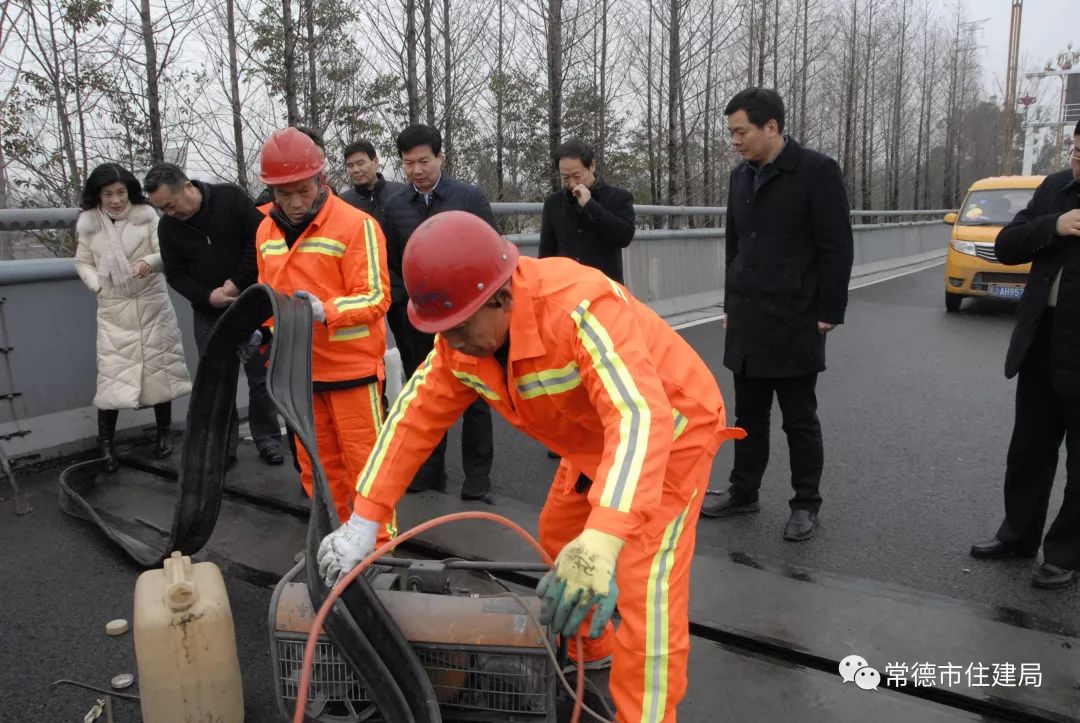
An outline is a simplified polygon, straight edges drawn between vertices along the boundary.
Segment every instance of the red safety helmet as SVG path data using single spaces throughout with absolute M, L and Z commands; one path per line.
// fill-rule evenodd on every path
M 283 185 L 311 178 L 323 172 L 326 167 L 325 155 L 309 136 L 293 126 L 283 129 L 274 131 L 262 148 L 261 159 L 260 180 L 268 186 Z
M 519 256 L 518 249 L 478 216 L 464 211 L 447 211 L 433 216 L 418 226 L 407 242 L 402 260 L 402 271 L 409 298 L 407 314 L 414 327 L 425 333 L 443 332 L 461 324 L 481 308 L 486 301 L 508 281 L 516 268 Z

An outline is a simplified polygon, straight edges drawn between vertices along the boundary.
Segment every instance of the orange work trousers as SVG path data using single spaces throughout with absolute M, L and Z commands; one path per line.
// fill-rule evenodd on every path
M 324 470 L 330 492 L 341 522 L 345 522 L 351 515 L 357 479 L 373 448 L 384 422 L 382 406 L 382 383 L 378 382 L 358 387 L 313 393 L 313 401 L 318 455 Z M 297 454 L 301 469 L 301 483 L 308 498 L 312 496 L 313 477 L 310 458 L 301 445 L 297 445 Z M 396 533 L 396 515 L 379 533 L 379 544 L 392 538 Z
M 617 561 L 615 578 L 619 588 L 618 609 L 621 620 L 617 630 L 611 624 L 597 640 L 588 639 L 589 618 L 580 627 L 586 662 L 612 655 L 610 690 L 619 722 L 675 723 L 677 705 L 685 695 L 690 642 L 688 616 L 690 569 L 695 546 L 696 524 L 708 484 L 715 451 L 685 451 L 700 457 L 681 481 L 690 494 L 690 499 L 664 499 L 642 533 L 626 541 Z M 582 531 L 591 510 L 587 495 L 574 490 L 579 471 L 564 459 L 559 467 L 539 519 L 539 542 L 553 558 Z

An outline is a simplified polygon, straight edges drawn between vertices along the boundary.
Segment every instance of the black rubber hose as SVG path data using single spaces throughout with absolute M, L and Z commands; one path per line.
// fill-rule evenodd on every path
M 306 300 L 278 295 L 263 284 L 246 289 L 217 322 L 208 340 L 195 377 L 180 457 L 180 469 L 172 527 L 166 544 L 157 547 L 134 537 L 110 522 L 108 512 L 98 512 L 82 495 L 94 486 L 104 461 L 94 460 L 67 467 L 60 475 L 60 505 L 64 512 L 93 522 L 140 565 L 157 568 L 174 549 L 188 556 L 202 549 L 213 532 L 221 507 L 229 430 L 240 363 L 235 350 L 271 317 L 275 324 L 267 377 L 269 395 L 312 459 L 314 493 L 307 535 L 307 572 L 312 604 L 318 609 L 327 593 L 318 574 L 316 556 L 318 544 L 338 523 L 316 447 L 311 386 L 311 349 L 312 327 L 310 305 Z M 348 590 L 327 620 L 326 633 L 365 687 L 384 720 L 405 723 L 437 723 L 441 721 L 433 686 L 410 645 L 368 582 L 360 577 Z
M 427 674 L 404 636 L 366 579 L 361 577 L 342 595 L 342 602 L 327 619 L 326 632 L 338 650 L 362 679 L 385 720 L 421 723 L 438 723 L 441 719 L 434 689 Z M 274 316 L 274 338 L 271 344 L 267 381 L 270 397 L 312 460 L 313 480 L 313 498 L 307 533 L 306 568 L 308 587 L 315 610 L 321 606 L 327 591 L 318 570 L 317 551 L 321 540 L 340 524 L 317 452 L 311 392 L 311 313 L 308 301 L 294 298 L 278 304 Z M 389 688 L 382 696 L 408 691 L 402 698 L 408 707 L 403 711 L 398 700 L 393 716 L 385 707 L 389 704 L 375 698 L 375 691 L 382 686 Z M 218 323 L 226 323 L 227 313 Z

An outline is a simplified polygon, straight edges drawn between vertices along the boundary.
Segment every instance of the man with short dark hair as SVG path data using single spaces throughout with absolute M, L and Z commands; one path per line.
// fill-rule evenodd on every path
M 255 234 L 263 216 L 243 190 L 231 184 L 210 184 L 190 180 L 177 165 L 162 162 L 154 165 L 145 176 L 143 187 L 150 200 L 164 215 L 158 226 L 158 235 L 165 274 L 168 284 L 192 303 L 195 340 L 201 356 L 214 324 L 241 292 L 256 281 Z M 244 364 L 249 390 L 249 422 L 253 439 L 261 457 L 267 464 L 278 465 L 284 461 L 279 445 L 280 426 L 275 407 L 267 392 L 265 360 L 256 356 Z M 228 444 L 228 464 L 235 463 L 238 440 L 238 422 L 235 412 Z
M 345 149 L 343 155 L 345 164 L 352 186 L 342 191 L 340 197 L 347 202 L 374 217 L 380 224 L 384 225 L 383 215 L 387 200 L 398 191 L 406 188 L 405 184 L 386 180 L 380 170 L 380 161 L 375 148 L 369 141 L 360 140 L 349 144 Z
M 733 145 L 744 161 L 731 172 L 725 229 L 726 272 L 724 364 L 734 375 L 736 424 L 749 434 L 735 445 L 729 491 L 711 494 L 701 509 L 705 516 L 722 517 L 759 511 L 758 492 L 769 458 L 770 416 L 774 394 L 779 402 L 789 449 L 792 487 L 791 514 L 782 537 L 797 542 L 813 536 L 821 503 L 819 488 L 825 459 L 815 392 L 818 373 L 825 370 L 825 335 L 844 321 L 853 253 L 850 213 L 842 174 L 835 160 L 803 147 L 784 132 L 784 102 L 773 89 L 749 88 L 735 95 L 724 110 Z
M 1016 390 L 1015 421 L 1006 461 L 1004 488 L 1005 517 L 994 537 L 971 547 L 971 555 L 978 558 L 1036 557 L 1041 541 L 1044 558 L 1031 579 L 1034 587 L 1054 590 L 1074 584 L 1080 564 L 1080 470 L 1076 457 L 1080 455 L 1080 123 L 1076 124 L 1070 158 L 1070 168 L 1047 176 L 1039 185 L 1026 208 L 996 235 L 995 255 L 1005 265 L 1032 263 L 1006 358 L 1005 373 L 1009 379 L 1019 374 Z M 1063 439 L 1068 453 L 1066 486 L 1060 511 L 1043 538 L 1043 531 Z
M 544 201 L 540 236 L 539 257 L 563 256 L 600 270 L 613 280 L 623 283 L 622 249 L 631 243 L 635 230 L 635 217 L 632 193 L 607 184 L 597 175 L 593 149 L 579 140 L 570 140 L 558 147 L 554 153 L 564 188 L 549 195 Z
M 441 135 L 437 129 L 426 125 L 412 125 L 403 130 L 395 140 L 403 170 L 411 186 L 392 196 L 385 207 L 384 224 L 392 289 L 392 304 L 387 318 L 401 354 L 405 373 L 411 376 L 434 348 L 434 335 L 419 331 L 407 320 L 406 307 L 409 298 L 401 274 L 403 254 L 412 234 L 421 223 L 431 216 L 449 210 L 467 211 L 481 218 L 498 231 L 498 226 L 488 201 L 478 187 L 451 178 L 442 172 L 443 156 Z M 481 399 L 467 407 L 463 415 L 462 454 L 465 479 L 460 495 L 466 499 L 485 499 L 490 491 L 490 473 L 493 457 L 493 437 L 490 409 Z M 446 482 L 445 461 L 446 441 L 444 437 L 413 480 L 410 491 L 443 490 Z

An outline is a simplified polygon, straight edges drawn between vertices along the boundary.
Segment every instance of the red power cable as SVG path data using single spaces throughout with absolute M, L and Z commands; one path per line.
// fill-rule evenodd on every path
M 553 566 L 553 561 L 536 540 L 518 524 L 502 516 L 482 511 L 468 511 L 449 514 L 422 523 L 401 534 L 377 548 L 335 584 L 320 607 L 308 636 L 299 681 L 298 694 L 292 723 L 304 723 L 304 713 L 317 641 L 329 611 L 342 592 L 359 575 L 379 558 L 401 543 L 432 528 L 451 522 L 465 520 L 485 520 L 497 523 L 514 531 L 533 547 L 546 564 Z M 578 659 L 576 678 L 576 697 L 572 723 L 577 723 L 580 719 L 585 680 L 585 665 L 583 661 L 583 643 L 580 635 L 575 635 Z

